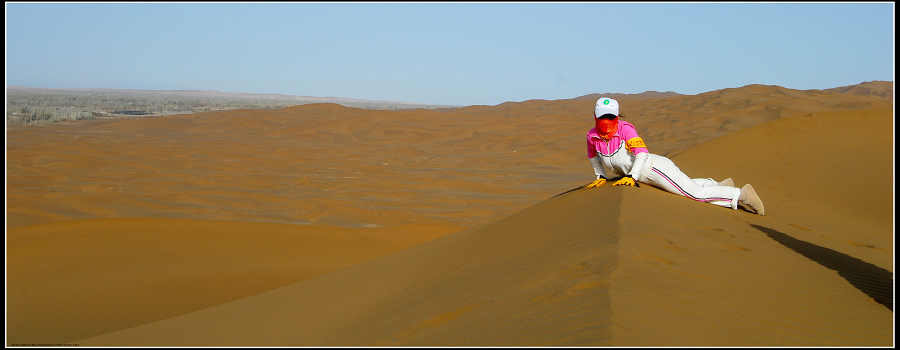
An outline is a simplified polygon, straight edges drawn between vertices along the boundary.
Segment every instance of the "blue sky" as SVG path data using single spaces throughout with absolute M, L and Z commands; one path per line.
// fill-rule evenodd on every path
M 592 93 L 637 93 L 653 90 L 693 94 L 754 84 L 777 85 L 794 89 L 825 89 L 875 80 L 894 80 L 894 4 L 890 2 L 854 3 L 294 3 L 6 3 L 6 84 L 34 87 L 187 90 L 210 90 L 462 105 L 494 105 L 509 101 L 566 99 Z

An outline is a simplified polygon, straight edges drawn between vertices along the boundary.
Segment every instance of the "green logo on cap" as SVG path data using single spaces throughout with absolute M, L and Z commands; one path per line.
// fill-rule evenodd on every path
M 608 105 L 610 101 L 608 99 L 603 101 L 604 105 Z

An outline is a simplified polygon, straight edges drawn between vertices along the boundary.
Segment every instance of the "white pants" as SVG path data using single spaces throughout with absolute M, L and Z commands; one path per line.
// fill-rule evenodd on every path
M 737 209 L 737 205 L 740 194 L 740 189 L 728 186 L 719 186 L 715 180 L 708 178 L 692 179 L 685 174 L 669 159 L 663 156 L 650 154 L 652 167 L 640 182 L 654 186 L 675 194 L 679 194 L 694 200 Z

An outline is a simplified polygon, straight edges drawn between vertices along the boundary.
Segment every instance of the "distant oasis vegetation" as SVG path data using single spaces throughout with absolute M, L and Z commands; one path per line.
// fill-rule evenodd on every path
M 448 108 L 459 106 L 433 105 L 411 102 L 374 101 L 348 98 L 294 96 L 290 95 L 238 93 L 198 90 L 130 90 L 108 89 L 59 89 L 10 86 L 7 90 L 6 125 L 30 125 L 63 121 L 136 116 L 157 116 L 239 109 L 274 109 L 313 103 L 334 103 L 348 107 L 383 110 Z

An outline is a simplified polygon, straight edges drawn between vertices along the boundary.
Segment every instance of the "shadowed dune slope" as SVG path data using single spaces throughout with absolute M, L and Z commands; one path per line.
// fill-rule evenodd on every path
M 137 345 L 142 346 L 225 345 L 347 346 L 366 345 L 440 345 L 731 346 L 891 346 L 893 342 L 892 284 L 892 218 L 880 208 L 893 202 L 891 190 L 883 182 L 869 181 L 870 186 L 854 186 L 855 196 L 871 200 L 866 208 L 854 208 L 859 203 L 826 193 L 835 186 L 822 187 L 831 176 L 818 174 L 819 162 L 834 160 L 830 125 L 850 118 L 861 122 L 842 124 L 841 148 L 874 152 L 873 158 L 892 156 L 893 150 L 868 145 L 884 145 L 892 135 L 881 131 L 894 123 L 892 113 L 874 111 L 799 115 L 760 124 L 698 146 L 675 157 L 676 162 L 692 177 L 733 177 L 738 185 L 752 182 L 767 205 L 766 217 L 692 201 L 648 186 L 625 188 L 607 185 L 587 191 L 572 190 L 495 221 L 444 236 L 386 256 L 260 294 L 172 318 L 79 341 L 80 345 Z M 841 159 L 843 166 L 884 174 L 890 163 L 872 164 L 867 156 Z M 845 220 L 829 218 L 837 212 L 849 213 Z

